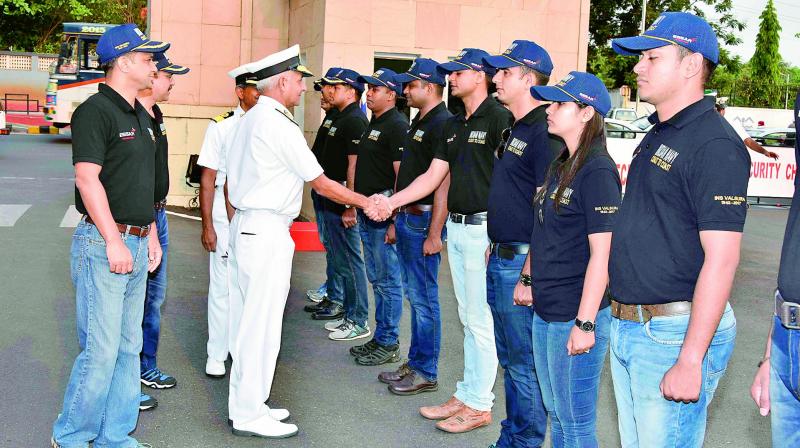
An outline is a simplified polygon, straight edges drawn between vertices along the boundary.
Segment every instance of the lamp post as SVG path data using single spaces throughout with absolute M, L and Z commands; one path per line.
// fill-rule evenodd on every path
M 640 34 L 643 34 L 645 30 L 646 16 L 647 0 L 642 0 L 642 12 L 640 28 Z M 636 107 L 635 110 L 638 117 L 639 104 L 640 102 L 639 90 L 637 85 Z

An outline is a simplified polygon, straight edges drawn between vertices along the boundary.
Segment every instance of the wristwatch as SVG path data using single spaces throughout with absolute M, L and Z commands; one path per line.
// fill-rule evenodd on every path
M 526 274 L 520 274 L 520 277 L 519 282 L 524 285 L 522 286 L 530 287 L 532 284 L 532 279 L 530 275 Z
M 587 320 L 588 321 L 581 321 L 580 319 L 576 318 L 575 320 L 575 324 L 578 328 L 584 332 L 589 333 L 591 333 L 595 331 L 595 323 L 591 321 Z

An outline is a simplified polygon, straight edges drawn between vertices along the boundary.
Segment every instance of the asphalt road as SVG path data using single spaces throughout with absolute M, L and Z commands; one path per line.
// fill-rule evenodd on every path
M 150 392 L 161 402 L 158 408 L 141 414 L 135 437 L 156 447 L 335 447 L 354 446 L 385 447 L 485 447 L 496 440 L 504 413 L 502 374 L 497 375 L 494 421 L 490 426 L 462 435 L 445 434 L 417 414 L 417 407 L 447 401 L 463 369 L 462 336 L 446 260 L 440 274 L 443 333 L 439 392 L 409 397 L 393 397 L 375 377 L 382 367 L 358 367 L 346 351 L 351 344 L 329 341 L 325 330 L 302 310 L 305 290 L 319 284 L 325 271 L 322 253 L 296 253 L 294 260 L 292 286 L 286 310 L 281 355 L 271 399 L 275 405 L 288 407 L 300 429 L 298 437 L 277 441 L 233 437 L 226 424 L 227 380 L 212 380 L 205 377 L 207 258 L 199 242 L 199 222 L 172 216 L 170 220 L 170 254 L 168 297 L 164 306 L 159 366 L 179 380 L 176 389 Z M 76 217 L 69 207 L 74 203 L 70 140 L 61 136 L 0 135 L 0 277 L 3 286 L 0 290 L 0 447 L 46 447 L 53 420 L 58 412 L 71 365 L 78 351 L 75 325 L 74 294 L 69 277 L 69 244 Z M 731 301 L 738 317 L 737 347 L 711 406 L 706 447 L 769 447 L 769 421 L 759 416 L 747 393 L 757 361 L 761 358 L 770 315 L 770 293 L 774 287 L 786 214 L 786 209 L 752 207 L 748 216 L 741 263 Z M 610 373 L 604 370 L 598 408 L 598 430 L 601 447 L 619 446 Z M 406 307 L 401 325 L 402 351 L 408 347 L 408 316 Z

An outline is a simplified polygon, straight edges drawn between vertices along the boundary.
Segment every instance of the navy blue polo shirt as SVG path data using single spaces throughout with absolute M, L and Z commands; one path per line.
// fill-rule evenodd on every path
M 531 242 L 531 266 L 532 288 L 537 314 L 547 322 L 564 322 L 576 319 L 580 304 L 585 276 L 590 257 L 589 234 L 610 232 L 621 201 L 621 183 L 616 165 L 607 152 L 602 138 L 593 143 L 583 166 L 576 174 L 569 186 L 560 194 L 558 211 L 555 207 L 559 176 L 553 175 L 544 188 L 544 193 L 534 205 L 534 221 Z M 604 296 L 599 309 L 608 307 L 608 299 Z
M 443 101 L 427 113 L 424 117 L 420 118 L 419 114 L 412 120 L 410 128 L 406 135 L 400 168 L 397 177 L 397 190 L 399 191 L 406 188 L 419 176 L 428 170 L 434 156 L 434 148 L 435 142 L 441 141 L 444 124 L 452 115 L 447 109 Z M 433 205 L 434 192 L 414 203 L 413 204 Z
M 501 144 L 502 151 L 495 163 L 489 191 L 488 208 L 488 234 L 491 241 L 499 243 L 525 242 L 529 240 L 533 227 L 532 200 L 537 188 L 543 184 L 548 167 L 563 147 L 563 141 L 547 133 L 546 104 L 534 109 L 515 123 L 503 136 L 504 140 Z
M 513 115 L 492 97 L 487 97 L 468 119 L 461 113 L 450 118 L 444 125 L 443 138 L 438 141 L 434 151 L 434 157 L 448 162 L 451 174 L 451 181 L 448 193 L 448 210 L 460 214 L 473 214 L 487 211 L 488 207 L 489 186 L 496 157 L 495 152 L 502 140 L 501 133 L 513 123 Z
M 332 108 L 326 112 L 325 116 L 319 128 L 311 149 L 318 162 L 321 162 L 322 153 L 323 153 L 328 133 L 332 125 L 339 113 L 338 109 Z
M 368 120 L 356 101 L 345 107 L 337 116 L 329 128 L 321 158 L 321 164 L 327 177 L 338 182 L 345 182 L 348 164 L 348 155 L 358 155 L 357 147 L 361 137 L 368 124 Z
M 659 304 L 680 301 L 691 301 L 704 257 L 699 232 L 708 230 L 742 232 L 747 209 L 746 197 L 750 166 L 750 157 L 741 139 L 716 111 L 713 98 L 705 98 L 683 109 L 667 121 L 659 122 L 656 114 L 650 115 L 655 124 L 635 150 L 627 180 L 626 192 L 614 227 L 609 267 L 611 293 L 616 300 L 628 304 Z
M 778 277 L 778 287 L 783 297 L 791 301 L 800 302 L 800 177 L 795 173 L 795 190 L 785 232 Z M 798 92 L 794 106 L 795 128 L 800 136 L 800 92 Z M 795 151 L 796 163 L 800 163 L 800 138 L 796 138 L 795 143 Z
M 355 171 L 355 191 L 366 196 L 394 189 L 396 176 L 394 169 L 394 162 L 400 162 L 406 135 L 409 127 L 406 116 L 393 106 L 378 117 L 373 116 L 358 145 L 358 156 Z
M 154 115 L 153 120 L 153 127 L 156 145 L 155 174 L 155 188 L 154 201 L 159 202 L 166 199 L 169 189 L 169 178 L 168 157 L 169 153 L 167 135 L 166 129 L 163 118 L 163 114 L 158 105 L 153 105 L 152 110 Z

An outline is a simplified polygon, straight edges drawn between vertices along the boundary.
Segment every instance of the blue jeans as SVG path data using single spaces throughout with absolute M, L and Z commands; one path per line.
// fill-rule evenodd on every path
M 567 344 L 570 334 L 575 326 L 574 321 L 562 322 L 547 322 L 536 314 L 533 319 L 533 346 L 535 363 L 544 402 L 551 420 L 551 439 L 553 448 L 586 448 L 599 446 L 596 434 L 596 413 L 600 379 L 606 355 L 608 351 L 611 320 L 610 307 L 599 311 L 596 317 L 595 344 L 588 353 L 571 356 L 567 353 Z
M 326 208 L 324 212 L 325 218 L 325 231 L 329 241 L 331 260 L 335 278 L 341 279 L 343 304 L 346 318 L 363 327 L 367 327 L 368 310 L 369 306 L 366 281 L 365 267 L 361 251 L 361 241 L 358 224 L 348 229 L 343 226 L 341 215 Z M 331 300 L 336 299 L 328 293 Z
M 690 315 L 656 317 L 645 323 L 635 322 L 613 318 L 611 325 L 611 368 L 618 413 L 622 448 L 638 447 L 689 448 L 703 446 L 708 406 L 711 402 L 720 379 L 724 374 L 733 349 L 736 335 L 736 321 L 733 311 L 728 303 L 702 364 L 702 386 L 698 402 L 685 404 L 664 399 L 660 391 L 660 383 L 664 375 L 677 361 L 688 326 Z
M 770 363 L 771 367 L 770 390 L 772 434 L 773 447 L 800 447 L 800 330 L 784 328 L 778 317 L 774 317 Z
M 471 408 L 481 411 L 491 411 L 494 398 L 492 391 L 496 377 L 498 363 L 495 345 L 493 319 L 487 300 L 485 252 L 489 244 L 486 222 L 481 225 L 458 224 L 448 220 L 447 225 L 449 262 L 457 304 L 459 318 L 464 328 L 464 379 L 457 383 L 454 396 Z
M 496 445 L 500 447 L 526 448 L 542 446 L 546 432 L 547 416 L 541 393 L 534 361 L 534 355 L 531 336 L 532 330 L 533 308 L 515 305 L 513 301 L 513 291 L 519 279 L 527 254 L 520 254 L 509 260 L 491 254 L 487 270 L 487 300 L 493 316 L 495 341 L 498 361 L 504 370 L 504 379 L 506 410 L 506 419 L 501 422 L 501 433 Z
M 325 198 L 321 196 L 312 189 L 311 194 L 312 202 L 314 209 L 319 237 L 322 244 L 326 251 L 326 280 L 320 286 L 317 291 L 328 296 L 329 299 L 342 305 L 343 299 L 341 281 L 336 279 L 334 271 L 333 255 L 332 255 L 325 227 L 324 208 Z M 330 292 L 328 287 L 328 283 L 331 283 Z
M 427 237 L 431 220 L 431 212 L 427 211 L 420 215 L 398 213 L 395 220 L 398 252 L 400 256 L 405 292 L 410 305 L 410 328 L 411 334 L 407 366 L 430 381 L 438 381 L 438 362 L 441 338 L 441 322 L 438 292 L 438 273 L 441 260 L 441 253 L 425 256 L 423 252 L 423 244 Z
M 169 239 L 168 221 L 164 208 L 155 211 L 155 220 L 162 251 L 161 263 L 154 272 L 148 274 L 142 329 L 143 337 L 142 352 L 140 357 L 141 371 L 143 373 L 158 366 L 156 358 L 160 333 L 161 307 L 166 297 L 167 277 L 167 259 Z
M 53 437 L 63 448 L 86 447 L 92 439 L 96 448 L 117 447 L 125 448 L 137 446 L 137 441 L 128 435 L 136 427 L 140 390 L 138 363 L 142 345 L 142 321 L 147 271 L 147 239 L 129 235 L 122 235 L 123 241 L 132 254 L 133 270 L 130 274 L 115 274 L 110 272 L 106 251 L 106 243 L 95 226 L 81 221 L 75 230 L 71 248 L 71 276 L 76 292 L 76 313 L 78 341 L 81 351 L 74 363 L 66 389 L 62 410 L 53 427 Z
M 375 316 L 376 326 L 374 336 L 376 342 L 385 346 L 397 344 L 399 333 L 399 323 L 402 311 L 402 303 L 403 293 L 401 269 L 395 244 L 385 244 L 385 238 L 390 221 L 378 222 L 370 220 L 360 209 L 358 213 L 360 238 L 363 244 L 367 278 L 372 285 L 375 301 Z

